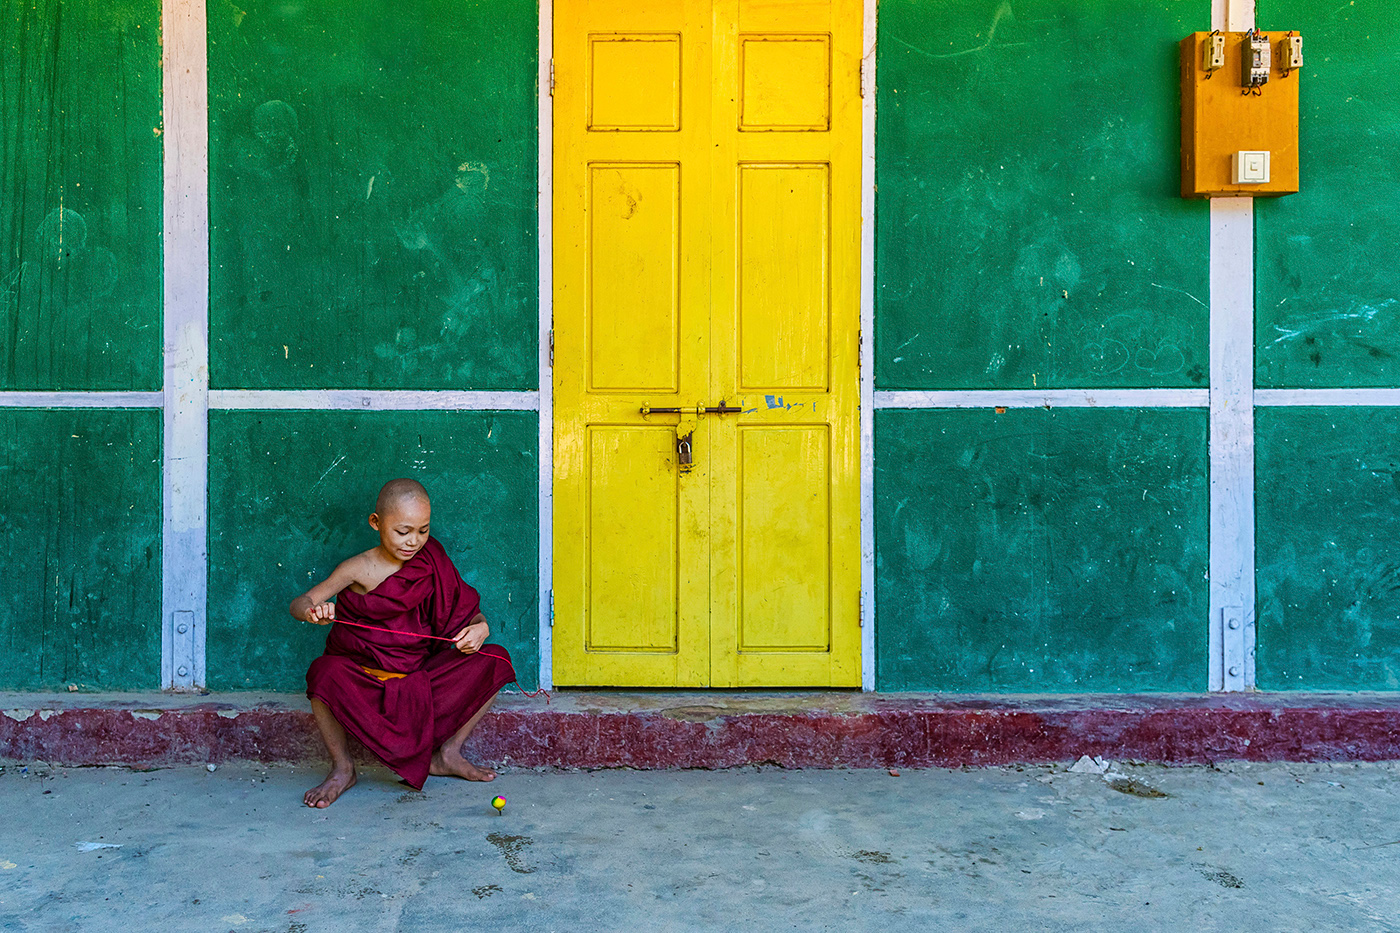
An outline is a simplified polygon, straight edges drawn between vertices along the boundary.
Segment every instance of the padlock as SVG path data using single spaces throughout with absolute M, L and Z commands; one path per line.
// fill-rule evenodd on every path
M 676 461 L 678 470 L 683 474 L 691 471 L 694 466 L 694 434 L 697 424 L 694 417 L 683 417 L 676 427 Z

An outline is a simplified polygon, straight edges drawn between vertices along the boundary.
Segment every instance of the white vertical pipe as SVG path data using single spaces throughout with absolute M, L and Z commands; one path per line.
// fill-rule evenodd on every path
M 552 181 L 553 139 L 551 79 L 553 48 L 553 23 L 552 0 L 539 0 L 538 109 L 538 168 L 539 358 L 539 494 L 539 684 L 552 689 L 552 433 L 553 429 L 551 343 L 553 309 L 552 302 Z
M 860 350 L 861 534 L 861 592 L 863 627 L 861 633 L 862 690 L 875 690 L 875 600 L 874 479 L 874 358 L 875 172 L 876 88 L 875 77 L 877 34 L 877 0 L 864 0 L 863 15 L 862 67 L 861 252 L 860 330 L 863 338 Z
M 1254 490 L 1254 223 L 1252 198 L 1213 198 L 1210 203 L 1210 577 L 1209 689 L 1238 692 L 1254 687 L 1255 585 Z M 1254 28 L 1254 0 L 1213 0 L 1212 28 L 1235 32 Z
M 164 367 L 163 520 L 162 557 L 163 577 L 162 688 L 192 691 L 205 685 L 205 636 L 207 585 L 207 464 L 209 215 L 208 210 L 208 116 L 205 0 L 162 0 L 164 152 L 163 246 Z

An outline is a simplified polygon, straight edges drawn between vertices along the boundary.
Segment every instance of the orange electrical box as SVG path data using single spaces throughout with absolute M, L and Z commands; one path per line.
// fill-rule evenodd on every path
M 1182 194 L 1183 198 L 1272 196 L 1295 193 L 1299 190 L 1298 136 L 1301 40 L 1292 32 L 1226 33 L 1196 32 L 1180 43 L 1182 111 Z M 1249 181 L 1264 176 L 1268 181 Z

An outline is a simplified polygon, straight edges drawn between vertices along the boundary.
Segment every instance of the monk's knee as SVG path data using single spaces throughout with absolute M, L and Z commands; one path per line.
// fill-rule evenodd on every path
M 314 659 L 309 667 L 306 676 L 308 694 L 314 693 L 329 680 L 336 679 L 344 674 L 347 668 L 355 668 L 354 663 L 347 658 L 330 655 L 323 655 Z

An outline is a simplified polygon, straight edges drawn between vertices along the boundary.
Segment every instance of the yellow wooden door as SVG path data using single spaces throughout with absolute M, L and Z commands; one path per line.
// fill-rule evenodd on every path
M 554 311 L 555 367 L 554 680 L 561 685 L 670 686 L 859 686 L 859 384 L 860 0 L 565 0 L 555 5 Z

